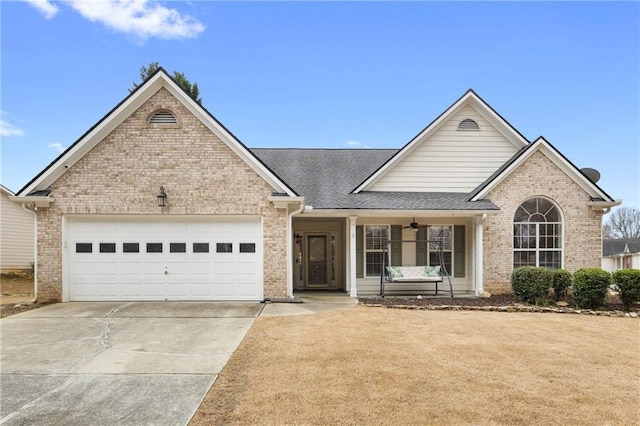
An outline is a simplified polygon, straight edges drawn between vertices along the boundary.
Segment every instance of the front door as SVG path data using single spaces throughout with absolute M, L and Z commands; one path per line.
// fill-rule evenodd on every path
M 294 243 L 294 289 L 298 290 L 311 289 L 336 289 L 340 287 L 341 265 L 339 260 L 341 251 L 338 245 L 338 232 L 309 231 L 305 232 L 296 233 Z
M 327 235 L 307 235 L 307 270 L 306 283 L 307 287 L 329 287 L 328 258 L 328 252 Z

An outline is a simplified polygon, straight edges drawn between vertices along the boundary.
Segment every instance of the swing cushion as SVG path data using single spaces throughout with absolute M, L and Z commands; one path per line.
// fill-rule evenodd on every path
M 403 276 L 402 272 L 398 269 L 401 269 L 399 267 L 387 266 L 386 268 L 389 276 L 391 279 L 395 279 L 400 278 Z
M 440 265 L 434 267 L 430 266 L 425 266 L 425 275 L 428 277 L 440 277 L 441 275 L 441 269 Z
M 433 267 L 429 266 L 387 266 L 386 268 L 390 281 L 404 281 L 408 282 L 415 281 L 442 281 L 441 272 L 441 267 L 437 266 Z

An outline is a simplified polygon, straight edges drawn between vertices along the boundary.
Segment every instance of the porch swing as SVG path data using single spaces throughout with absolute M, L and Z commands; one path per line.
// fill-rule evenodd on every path
M 448 280 L 450 296 L 454 297 L 451 277 L 446 267 L 444 260 L 442 245 L 442 241 L 436 240 L 387 240 L 383 243 L 382 262 L 380 282 L 380 296 L 384 298 L 386 286 L 388 285 L 392 286 L 409 283 L 414 284 L 435 284 L 435 295 L 438 295 L 438 283 L 443 284 L 445 278 Z M 405 243 L 424 244 L 432 250 L 435 249 L 439 264 L 427 266 L 411 266 L 393 265 L 389 264 L 391 258 L 392 248 Z M 401 259 L 398 263 L 402 264 Z

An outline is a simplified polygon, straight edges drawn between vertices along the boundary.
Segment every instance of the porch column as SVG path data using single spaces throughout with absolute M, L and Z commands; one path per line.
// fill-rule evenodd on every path
M 352 297 L 357 297 L 356 272 L 356 224 L 357 216 L 349 216 L 349 232 L 347 240 L 347 271 L 347 283 L 349 291 L 349 295 Z
M 481 295 L 484 291 L 483 284 L 483 223 L 486 218 L 486 214 L 483 214 L 483 216 L 476 219 L 475 222 L 475 248 L 476 254 L 475 275 L 476 279 L 475 286 L 475 292 L 477 296 Z

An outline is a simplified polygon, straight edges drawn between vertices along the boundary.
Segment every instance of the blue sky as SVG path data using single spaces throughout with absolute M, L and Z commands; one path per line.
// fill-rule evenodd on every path
M 471 87 L 530 141 L 542 135 L 579 167 L 594 167 L 602 172 L 601 187 L 615 198 L 622 198 L 626 207 L 640 206 L 640 2 L 155 2 L 139 0 L 89 2 L 85 0 L 41 1 L 1 2 L 1 58 L 2 184 L 16 192 L 123 99 L 143 66 L 155 60 L 170 72 L 177 69 L 199 84 L 204 106 L 249 147 L 400 148 Z

